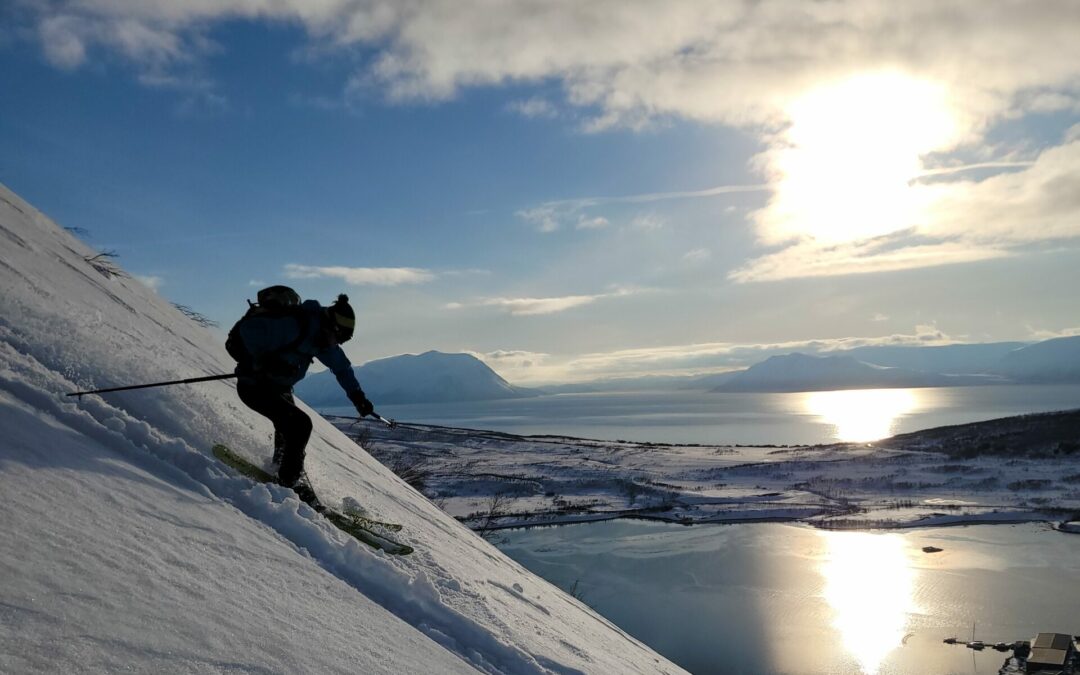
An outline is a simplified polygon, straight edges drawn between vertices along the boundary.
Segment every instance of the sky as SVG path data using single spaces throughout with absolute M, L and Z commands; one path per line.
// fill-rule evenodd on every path
M 1080 332 L 1080 4 L 1070 0 L 751 1 L 241 0 L 8 0 L 0 4 L 0 181 L 100 250 L 116 252 L 120 265 L 165 296 L 218 322 L 222 336 L 262 286 L 282 282 L 326 304 L 345 291 L 359 314 L 357 336 L 345 349 L 354 362 L 432 349 L 475 354 L 512 382 L 527 385 L 641 375 L 719 372 L 787 351 L 822 352 L 866 344 L 936 344 L 1046 339 Z

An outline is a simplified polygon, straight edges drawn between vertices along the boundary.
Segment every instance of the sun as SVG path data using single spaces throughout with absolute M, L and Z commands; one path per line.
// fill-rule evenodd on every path
M 954 144 L 958 131 L 957 117 L 946 86 L 898 72 L 879 72 L 857 76 L 818 87 L 793 101 L 786 110 L 790 125 L 779 138 L 777 146 L 763 156 L 776 190 L 771 201 L 757 216 L 762 237 L 770 245 L 807 237 L 825 245 L 863 240 L 915 226 L 922 206 L 919 191 L 910 184 L 922 171 L 922 155 Z

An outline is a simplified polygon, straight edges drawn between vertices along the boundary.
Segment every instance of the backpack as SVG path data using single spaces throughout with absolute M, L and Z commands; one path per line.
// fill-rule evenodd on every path
M 275 285 L 258 291 L 256 304 L 248 300 L 249 307 L 246 313 L 230 330 L 225 346 L 228 353 L 239 363 L 251 363 L 252 356 L 244 344 L 238 328 L 246 321 L 253 318 L 268 318 L 291 317 L 300 318 L 300 296 L 292 288 L 282 285 Z M 295 342 L 281 347 L 274 351 L 282 352 L 287 351 L 303 340 L 303 334 Z

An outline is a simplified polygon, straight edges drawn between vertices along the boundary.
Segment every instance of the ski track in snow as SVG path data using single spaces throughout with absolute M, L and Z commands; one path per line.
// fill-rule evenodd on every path
M 24 353 L 17 362 L 10 344 L 0 342 L 0 356 L 7 366 L 0 374 L 0 388 L 64 425 L 115 450 L 135 462 L 143 462 L 146 452 L 165 463 L 161 468 L 174 482 L 205 496 L 216 495 L 249 516 L 263 522 L 311 556 L 331 572 L 451 650 L 467 657 L 477 668 L 486 672 L 581 672 L 569 669 L 556 669 L 556 663 L 543 666 L 520 649 L 495 639 L 486 629 L 440 602 L 439 593 L 423 573 L 403 581 L 401 572 L 384 560 L 384 554 L 372 552 L 331 525 L 284 487 L 253 483 L 248 479 L 234 476 L 217 462 L 178 439 L 165 438 L 151 426 L 111 406 L 98 396 L 85 397 L 81 404 L 61 403 L 64 392 L 74 390 L 74 384 L 57 376 Z
M 481 672 L 496 673 L 682 672 L 618 629 L 514 563 L 427 502 L 318 417 L 309 450 L 309 470 L 314 486 L 333 501 L 350 494 L 366 496 L 381 517 L 405 523 L 403 539 L 418 549 L 408 558 L 394 558 L 368 548 L 333 527 L 286 489 L 236 476 L 208 453 L 214 440 L 237 440 L 236 450 L 267 447 L 268 425 L 236 400 L 231 386 L 218 383 L 198 389 L 180 387 L 75 399 L 63 395 L 82 388 L 195 376 L 231 368 L 220 345 L 152 292 L 130 279 L 108 278 L 91 270 L 82 259 L 94 253 L 0 186 L 0 217 L 4 234 L 20 251 L 4 251 L 0 277 L 6 288 L 0 303 L 0 388 L 4 405 L 33 412 L 40 424 L 81 436 L 119 455 L 127 462 L 200 499 L 223 501 L 273 531 L 296 551 L 456 656 L 438 668 L 456 670 L 457 657 Z M 269 672 L 255 664 L 203 663 L 209 669 Z M 98 644 L 98 651 L 123 650 L 122 645 Z M 77 446 L 55 448 L 57 461 Z M 3 626 L 5 595 L 0 595 L 0 630 Z M 506 593 L 507 588 L 529 588 L 530 598 L 522 592 Z M 8 465 L 0 440 L 0 468 Z M 5 648 L 0 631 L 0 660 Z M 394 662 L 380 664 L 391 671 Z

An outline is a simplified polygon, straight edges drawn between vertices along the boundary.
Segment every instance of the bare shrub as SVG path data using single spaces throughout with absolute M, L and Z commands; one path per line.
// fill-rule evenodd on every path
M 397 456 L 388 464 L 383 462 L 386 466 L 403 480 L 419 492 L 423 492 L 432 473 L 430 466 L 423 457 L 402 454 Z
M 499 518 L 505 515 L 506 508 L 513 500 L 505 493 L 499 492 L 490 496 L 485 503 L 483 510 L 476 514 L 480 519 L 479 524 L 473 528 L 481 538 L 488 540 L 493 536 L 496 530 L 494 528 Z
M 584 602 L 584 591 L 580 587 L 580 579 L 575 579 L 569 590 L 567 591 L 570 596 L 579 601 Z
M 433 472 L 428 459 L 421 455 L 407 452 L 397 452 L 380 447 L 373 442 L 373 436 L 369 428 L 365 426 L 359 426 L 349 432 L 347 436 L 366 450 L 370 455 L 419 492 L 423 493 L 427 486 Z
M 173 302 L 173 306 L 186 317 L 201 326 L 209 328 L 216 328 L 219 324 L 204 315 L 185 305 Z
M 130 278 L 130 275 L 123 270 L 114 260 L 119 256 L 116 251 L 109 250 L 101 252 L 93 256 L 88 256 L 84 257 L 84 261 L 88 263 L 92 268 L 106 278 Z

